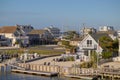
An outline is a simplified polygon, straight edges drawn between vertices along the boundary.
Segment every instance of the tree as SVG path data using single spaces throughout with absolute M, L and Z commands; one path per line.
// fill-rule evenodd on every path
M 105 36 L 103 36 L 99 38 L 100 43 L 99 41 L 100 46 L 105 50 L 103 51 L 111 51 L 112 49 L 113 40 L 109 37 Z
M 103 54 L 102 52 L 102 56 L 104 59 L 111 58 L 116 52 L 117 54 L 118 48 L 118 40 L 117 39 L 115 40 L 110 39 L 112 38 L 105 36 L 103 36 L 99 38 L 100 43 L 99 41 L 101 47 L 104 49 Z
M 79 34 L 75 31 L 67 31 L 66 34 L 67 32 L 67 36 L 64 38 L 69 40 L 74 38 L 76 37 L 79 37 Z
M 116 56 L 118 56 L 119 43 L 118 39 L 114 40 L 112 46 L 113 50 L 113 54 L 114 58 Z
M 62 41 L 62 45 L 67 46 L 69 46 L 69 41 L 62 40 L 61 43 Z
M 119 43 L 117 38 L 116 40 L 114 40 L 112 45 L 113 51 L 116 51 L 114 52 L 118 51 L 119 45 L 118 47 Z

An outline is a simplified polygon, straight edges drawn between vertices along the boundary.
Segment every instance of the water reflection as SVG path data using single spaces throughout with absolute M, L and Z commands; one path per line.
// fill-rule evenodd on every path
M 14 73 L 7 73 L 3 72 L 5 73 L 0 73 L 0 80 L 81 80 L 79 79 L 68 78 L 60 77 L 46 77 L 42 76 L 30 75 L 26 74 Z

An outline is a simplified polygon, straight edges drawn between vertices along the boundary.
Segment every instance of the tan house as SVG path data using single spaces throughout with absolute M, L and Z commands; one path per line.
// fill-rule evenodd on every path
M 71 40 L 70 41 L 70 45 L 73 46 L 79 46 L 77 45 L 81 42 L 79 41 L 82 41 L 82 38 L 75 38 Z
M 23 30 L 22 30 L 16 26 L 4 26 L 0 28 L 0 35 L 4 35 L 5 37 L 10 39 L 11 41 L 11 46 L 16 46 L 17 43 L 18 45 L 18 43 L 23 45 L 27 45 L 28 43 L 28 38 L 25 34 Z
M 30 45 L 40 45 L 50 43 L 52 41 L 53 37 L 47 30 L 41 30 L 43 29 L 39 30 L 32 30 L 32 31 L 28 33 Z

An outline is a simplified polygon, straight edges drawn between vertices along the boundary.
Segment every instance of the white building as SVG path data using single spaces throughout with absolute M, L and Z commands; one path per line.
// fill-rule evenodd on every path
M 14 44 L 19 44 L 17 43 L 24 45 L 25 45 L 29 43 L 28 38 L 25 34 L 25 32 L 21 29 L 16 26 L 4 26 L 0 28 L 0 35 L 3 35 L 7 38 L 11 40 L 11 46 L 17 46 Z
M 103 26 L 99 28 L 99 31 L 114 31 L 114 30 L 113 26 Z
M 51 27 L 47 27 L 43 29 L 50 31 L 48 32 L 52 34 L 51 35 L 55 38 L 58 38 L 60 35 L 60 29 L 56 27 L 50 26 Z
M 89 27 L 83 27 L 85 28 L 81 29 L 81 31 L 83 35 L 87 35 L 89 33 L 96 33 L 98 31 L 94 28 L 89 28 L 91 27 L 87 28 Z
M 95 52 L 98 54 L 96 55 L 101 55 L 101 54 L 103 50 L 103 49 L 99 44 L 99 39 L 101 36 L 105 36 L 110 38 L 108 34 L 102 33 L 97 33 L 95 34 L 89 34 L 86 36 L 84 38 L 78 45 L 78 49 L 77 54 L 81 56 L 82 57 L 83 55 L 84 58 L 81 58 L 85 61 L 91 60 L 90 59 L 90 57 L 91 51 L 92 53 Z

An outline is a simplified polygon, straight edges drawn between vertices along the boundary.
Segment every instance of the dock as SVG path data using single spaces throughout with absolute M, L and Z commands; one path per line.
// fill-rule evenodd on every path
M 92 80 L 93 79 L 92 75 L 91 77 L 89 76 L 85 76 L 73 75 L 65 75 L 65 77 L 75 78 L 82 79 Z
M 63 67 L 55 65 L 49 65 L 35 64 L 21 63 L 17 63 L 15 64 L 9 64 L 10 67 L 11 65 L 11 72 L 13 72 L 27 74 L 39 75 L 44 76 L 51 76 L 49 77 L 54 76 L 63 75 L 67 77 L 75 78 L 86 79 L 90 80 L 98 78 L 102 79 L 104 78 L 108 78 L 112 80 L 116 79 L 120 79 L 120 69 L 108 68 L 81 68 L 67 67 Z M 5 70 L 7 70 L 5 63 L 3 66 L 2 64 L 0 65 L 5 67 Z
M 54 76 L 58 76 L 58 73 L 56 72 L 46 72 L 38 71 L 26 70 L 13 69 L 10 71 L 18 73 L 30 74 L 35 75 L 47 76 L 51 77 Z

